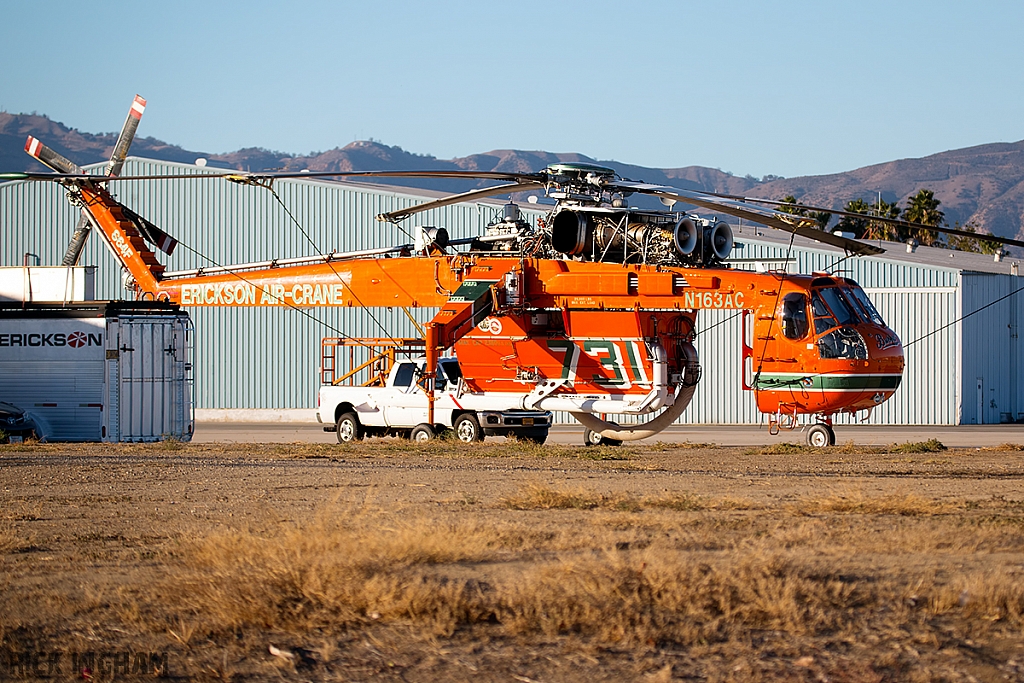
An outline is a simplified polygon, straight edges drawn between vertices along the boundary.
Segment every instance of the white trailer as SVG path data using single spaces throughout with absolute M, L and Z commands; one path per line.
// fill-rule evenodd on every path
M 36 419 L 41 438 L 51 441 L 143 442 L 171 438 L 190 441 L 194 431 L 194 397 L 192 369 L 193 329 L 189 316 L 176 306 L 155 302 L 96 301 L 71 303 L 0 302 L 0 399 L 25 409 Z

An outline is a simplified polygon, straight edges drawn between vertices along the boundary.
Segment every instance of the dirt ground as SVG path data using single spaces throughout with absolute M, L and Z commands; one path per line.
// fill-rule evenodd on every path
M 351 446 L 308 444 L 1 445 L 0 459 L 0 680 L 134 680 L 161 675 L 176 680 L 645 681 L 1024 681 L 1024 446 L 943 450 L 938 443 L 814 450 L 789 444 L 766 448 L 730 448 L 688 443 L 615 448 L 502 444 L 465 445 L 374 440 Z

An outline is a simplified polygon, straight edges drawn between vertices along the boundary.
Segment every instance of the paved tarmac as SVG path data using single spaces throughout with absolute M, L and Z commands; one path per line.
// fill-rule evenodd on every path
M 886 445 L 894 443 L 917 442 L 935 438 L 949 447 L 985 447 L 1008 443 L 1024 444 L 1024 424 L 954 426 L 839 426 L 835 428 L 838 444 L 852 442 L 858 445 Z M 269 423 L 201 422 L 197 424 L 193 441 L 197 443 L 253 442 L 258 443 L 336 443 L 336 434 L 323 431 L 322 426 L 316 423 Z M 766 445 L 777 441 L 804 442 L 805 432 L 799 429 L 771 436 L 766 427 L 741 425 L 699 425 L 673 427 L 645 441 L 673 443 L 713 443 L 723 446 L 749 446 Z M 547 442 L 562 444 L 582 444 L 582 426 L 554 426 Z

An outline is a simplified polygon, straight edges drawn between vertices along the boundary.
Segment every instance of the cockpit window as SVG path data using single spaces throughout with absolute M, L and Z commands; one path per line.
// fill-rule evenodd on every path
M 843 327 L 835 330 L 819 338 L 817 344 L 820 356 L 824 359 L 836 359 L 867 360 L 867 347 L 863 338 L 854 328 Z
M 854 286 L 849 290 L 853 298 L 860 306 L 865 317 L 876 324 L 884 326 L 885 322 L 864 291 L 859 286 Z
M 782 307 L 782 326 L 784 336 L 789 339 L 801 339 L 807 335 L 809 327 L 806 308 L 807 304 L 807 297 L 802 293 L 791 293 L 784 296 Z
M 815 330 L 815 334 L 820 334 L 838 326 L 837 322 L 823 302 L 818 290 L 812 293 L 812 310 L 814 318 Z

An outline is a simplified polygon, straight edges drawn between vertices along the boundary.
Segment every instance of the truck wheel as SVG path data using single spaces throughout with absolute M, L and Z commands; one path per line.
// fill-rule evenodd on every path
M 467 443 L 475 442 L 483 440 L 483 433 L 478 420 L 474 413 L 464 413 L 455 420 L 453 425 L 453 429 L 458 440 Z
M 337 438 L 339 443 L 350 443 L 362 439 L 363 435 L 363 428 L 358 419 L 355 413 L 347 412 L 339 416 L 337 423 Z
M 433 429 L 429 424 L 423 423 L 412 428 L 409 439 L 414 442 L 427 442 L 432 440 L 436 437 Z
M 622 441 L 604 437 L 599 433 L 593 431 L 585 427 L 583 439 L 586 446 L 597 446 L 601 445 L 606 446 L 622 446 Z

